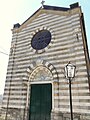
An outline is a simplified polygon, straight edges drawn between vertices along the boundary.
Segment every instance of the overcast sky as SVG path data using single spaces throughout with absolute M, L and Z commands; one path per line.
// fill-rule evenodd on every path
M 0 94 L 3 94 L 5 82 L 7 69 L 8 61 L 8 55 L 5 55 L 8 54 L 9 54 L 10 47 L 12 36 L 12 34 L 11 29 L 13 28 L 13 24 L 19 23 L 21 24 L 29 17 L 40 7 L 41 7 L 41 0 L 0 0 Z M 45 5 L 50 5 L 62 7 L 69 7 L 70 4 L 77 2 L 79 2 L 79 3 L 82 8 L 82 10 L 84 14 L 85 23 L 87 39 L 88 41 L 89 51 L 90 49 L 90 32 L 89 34 L 90 30 L 90 0 L 45 0 Z M 2 52 L 6 53 L 4 54 Z

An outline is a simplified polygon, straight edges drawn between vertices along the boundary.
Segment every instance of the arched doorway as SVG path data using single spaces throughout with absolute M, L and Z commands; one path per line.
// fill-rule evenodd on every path
M 52 83 L 51 85 L 53 78 L 52 73 L 50 71 L 47 67 L 43 66 L 39 66 L 35 68 L 31 74 L 30 79 L 31 83 L 30 81 L 31 84 L 30 85 L 31 90 L 30 88 L 30 104 L 29 109 L 30 107 L 29 112 L 29 120 L 50 120 L 51 116 L 52 102 Z

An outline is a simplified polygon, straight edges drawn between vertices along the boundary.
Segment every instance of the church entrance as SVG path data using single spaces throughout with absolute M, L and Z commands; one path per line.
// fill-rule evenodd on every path
M 32 84 L 31 87 L 30 102 L 29 118 L 29 120 L 50 120 L 51 111 L 52 107 L 52 85 L 50 84 Z

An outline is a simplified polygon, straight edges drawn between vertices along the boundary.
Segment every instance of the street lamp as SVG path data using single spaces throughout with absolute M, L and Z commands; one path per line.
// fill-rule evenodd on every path
M 69 62 L 65 67 L 65 76 L 67 79 L 68 81 L 69 79 L 69 85 L 70 99 L 70 106 L 71 116 L 71 120 L 73 120 L 73 116 L 72 105 L 72 100 L 71 87 L 71 83 L 72 79 L 76 76 L 75 75 L 76 66 L 72 64 Z

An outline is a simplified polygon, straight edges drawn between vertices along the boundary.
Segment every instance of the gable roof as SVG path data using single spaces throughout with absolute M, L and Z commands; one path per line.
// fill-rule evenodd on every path
M 66 11 L 79 7 L 79 3 L 77 2 L 78 3 L 71 4 L 69 8 L 65 7 L 59 7 L 55 6 L 43 5 L 43 8 L 41 7 L 35 12 L 25 21 L 20 25 L 19 23 L 15 24 L 14 23 L 13 29 L 18 28 L 24 24 L 30 19 L 37 13 L 42 9 L 47 10 L 61 11 Z
M 70 9 L 70 8 L 61 7 L 51 6 L 45 5 L 44 4 L 43 9 L 47 10 L 51 10 L 62 11 L 66 11 Z M 23 24 L 27 21 L 33 16 L 40 10 L 43 8 L 41 6 L 36 12 L 29 17 L 26 21 L 21 24 Z

